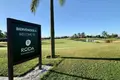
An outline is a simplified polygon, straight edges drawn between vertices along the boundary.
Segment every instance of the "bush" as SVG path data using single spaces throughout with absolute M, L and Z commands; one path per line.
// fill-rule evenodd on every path
M 99 41 L 95 41 L 95 43 L 101 43 Z
M 113 41 L 111 40 L 105 40 L 106 43 L 111 43 Z
M 84 38 L 79 38 L 79 41 L 86 42 L 86 39 Z
M 79 41 L 86 42 L 86 39 L 84 38 L 69 38 L 72 40 Z

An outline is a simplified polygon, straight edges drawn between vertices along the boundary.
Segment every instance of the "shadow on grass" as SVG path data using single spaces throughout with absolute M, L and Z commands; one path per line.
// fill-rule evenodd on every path
M 62 59 L 59 61 L 60 62 L 55 65 L 56 67 L 65 60 L 63 59 Z
M 6 47 L 8 46 L 0 45 L 0 48 L 5 47 Z
M 19 75 L 14 75 L 14 77 L 22 77 L 29 73 L 35 69 L 35 67 L 39 66 L 38 62 L 36 65 L 24 73 Z
M 50 70 L 50 72 L 59 74 L 63 75 L 67 75 L 68 76 L 80 78 L 90 80 L 103 80 L 101 79 L 93 79 L 88 77 L 84 77 L 71 74 L 64 73 L 62 72 L 58 72 L 54 70 Z
M 55 55 L 55 57 L 53 58 L 51 57 L 53 56 L 49 55 L 45 57 L 49 59 L 52 58 L 50 59 L 59 58 L 60 58 L 60 55 Z
M 36 65 L 24 73 L 19 75 L 14 75 L 14 77 L 22 77 L 29 73 L 35 69 L 35 67 L 39 66 L 39 63 L 36 64 Z M 56 68 L 64 59 L 61 59 L 57 64 L 55 64 Z M 44 65 L 53 66 L 52 64 L 44 64 Z M 42 64 L 43 65 L 43 64 Z
M 42 45 L 48 45 L 52 43 L 49 42 L 42 42 Z M 65 42 L 55 42 L 55 44 L 65 44 Z
M 60 58 L 62 59 L 57 62 L 58 63 L 52 64 L 45 64 L 43 65 L 53 66 L 57 67 L 58 65 L 64 61 L 64 58 Z
M 64 44 L 66 42 L 56 42 L 56 44 Z
M 120 61 L 120 58 L 100 58 L 88 57 L 63 57 L 61 58 L 68 59 L 82 59 L 95 60 L 111 60 Z

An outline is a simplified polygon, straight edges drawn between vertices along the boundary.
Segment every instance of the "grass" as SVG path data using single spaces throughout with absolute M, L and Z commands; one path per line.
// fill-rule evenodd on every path
M 20 76 L 27 72 L 31 69 L 35 67 L 38 63 L 38 58 L 31 60 L 18 65 L 15 65 L 14 68 L 14 76 Z M 8 76 L 8 70 L 7 65 L 8 67 L 7 62 L 7 47 L 3 47 L 3 46 L 2 47 L 0 46 L 0 72 L 0 76 Z M 47 59 L 46 56 L 50 55 L 49 50 L 49 48 L 45 49 L 43 49 L 44 54 L 43 55 L 43 64 L 50 64 L 54 66 L 55 65 L 61 60 L 60 58 L 54 59 Z M 6 46 L 6 43 L 3 44 L 3 42 L 0 42 L 0 44 L 1 46 L 2 45 Z M 43 43 L 45 46 L 47 45 Z
M 46 59 L 46 56 L 50 55 L 50 41 L 48 40 L 44 40 L 43 43 L 42 47 L 43 55 L 43 64 L 53 64 L 55 67 L 51 70 L 43 77 L 40 79 L 45 80 L 119 80 L 120 78 L 120 46 L 119 48 L 120 43 L 119 42 L 115 43 L 96 43 L 76 41 L 71 40 L 67 40 L 63 39 L 64 40 L 59 39 L 61 40 L 56 40 L 56 54 L 61 56 L 61 58 L 50 59 Z M 18 76 L 19 75 L 27 71 L 36 65 L 38 60 L 37 59 L 33 59 L 35 60 L 32 60 L 16 66 L 14 68 L 14 75 Z M 3 65 L 1 66 L 0 67 L 0 75 L 7 75 L 7 60 L 6 49 L 7 48 L 3 47 L 1 48 L 0 49 L 0 65 Z M 59 63 L 58 65 L 56 64 Z
M 55 45 L 58 47 L 63 46 L 64 46 L 65 49 L 56 49 L 56 52 L 61 55 L 61 56 L 63 60 L 60 64 L 50 71 L 49 72 L 47 75 L 42 78 L 42 80 L 119 80 L 120 78 L 120 46 L 119 48 L 120 43 L 89 43 L 77 41 L 66 40 L 64 44 Z M 70 48 L 65 48 L 65 47 L 69 47 Z

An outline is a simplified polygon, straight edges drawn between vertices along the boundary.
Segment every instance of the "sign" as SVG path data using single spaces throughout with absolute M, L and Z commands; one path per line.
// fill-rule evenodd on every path
M 41 56 L 41 31 L 40 33 L 41 29 L 41 25 L 31 23 L 22 21 L 9 18 L 7 20 L 7 25 L 8 41 L 8 66 L 12 65 L 10 64 L 14 65 L 27 61 L 36 57 L 39 57 L 39 63 L 41 63 L 41 59 L 42 61 Z

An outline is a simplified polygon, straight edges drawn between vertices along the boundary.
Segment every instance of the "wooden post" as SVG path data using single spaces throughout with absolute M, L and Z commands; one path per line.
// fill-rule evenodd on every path
M 39 35 L 37 35 L 40 36 L 40 44 L 39 42 L 40 46 L 39 47 L 40 51 L 39 54 L 40 52 L 39 59 L 39 69 L 42 69 L 42 46 L 41 39 L 42 41 L 41 34 L 41 25 L 39 28 L 39 33 L 38 31 Z M 39 40 L 39 38 L 38 36 L 38 40 Z
M 11 46 L 11 38 L 10 40 L 11 33 L 8 32 L 10 31 L 10 24 L 11 24 L 9 19 L 7 19 L 7 33 L 8 33 L 10 34 L 7 34 L 7 43 L 8 47 L 7 45 L 8 51 L 8 78 L 9 80 L 13 80 L 13 56 L 10 50 L 12 49 Z

